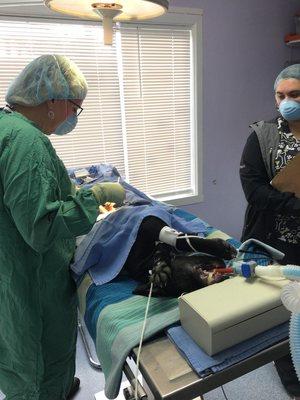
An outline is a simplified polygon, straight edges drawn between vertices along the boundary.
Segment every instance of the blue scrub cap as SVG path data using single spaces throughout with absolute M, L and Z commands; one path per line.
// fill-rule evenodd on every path
M 277 77 L 274 84 L 274 90 L 276 90 L 277 86 L 281 80 L 285 79 L 289 79 L 292 78 L 300 80 L 300 64 L 293 64 L 295 65 L 291 65 L 281 71 Z
M 21 72 L 10 85 L 6 95 L 6 102 L 11 105 L 15 104 L 31 106 L 38 105 L 48 100 L 54 99 L 58 100 L 63 99 L 84 99 L 87 93 L 87 83 L 83 75 L 74 62 L 64 56 L 58 55 L 42 55 L 29 63 Z

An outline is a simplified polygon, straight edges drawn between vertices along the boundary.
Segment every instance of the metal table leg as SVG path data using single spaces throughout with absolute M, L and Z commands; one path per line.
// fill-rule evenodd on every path
M 82 324 L 80 315 L 78 313 L 78 329 L 80 333 L 84 346 L 89 362 L 90 365 L 95 369 L 102 371 L 102 368 L 100 364 L 93 359 L 88 341 L 87 340 L 84 329 Z

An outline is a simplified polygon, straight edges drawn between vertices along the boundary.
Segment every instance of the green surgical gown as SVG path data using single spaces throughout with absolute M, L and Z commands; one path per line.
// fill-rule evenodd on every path
M 75 250 L 75 237 L 87 233 L 91 228 L 98 214 L 98 205 L 91 191 L 82 189 L 76 192 L 68 176 L 66 169 L 53 148 L 47 136 L 40 131 L 36 125 L 17 112 L 0 111 L 0 389 L 6 396 L 6 400 L 61 400 L 66 398 L 72 384 L 75 370 L 75 354 L 77 330 L 76 289 L 70 275 L 69 266 Z

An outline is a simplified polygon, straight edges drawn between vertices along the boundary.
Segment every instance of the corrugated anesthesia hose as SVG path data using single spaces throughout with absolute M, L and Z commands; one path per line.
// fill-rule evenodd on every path
M 300 381 L 300 314 L 298 313 L 292 313 L 290 321 L 290 348 L 293 362 L 296 373 L 299 381 Z
M 295 281 L 300 281 L 300 266 L 292 265 L 280 266 L 282 265 L 258 266 L 253 266 L 249 265 L 248 275 L 254 275 L 263 279 L 272 280 L 288 279 L 294 281 L 286 285 L 282 290 L 281 297 L 283 305 L 292 313 L 290 320 L 290 349 L 295 370 L 299 381 L 300 381 L 300 283 Z
M 283 303 L 286 308 L 292 312 L 290 323 L 290 346 L 292 358 L 296 373 L 299 381 L 300 379 L 300 286 L 299 282 L 292 282 L 283 288 L 282 294 L 281 298 Z M 289 279 L 300 280 L 300 266 L 286 265 L 288 266 L 282 267 L 283 271 L 283 275 Z

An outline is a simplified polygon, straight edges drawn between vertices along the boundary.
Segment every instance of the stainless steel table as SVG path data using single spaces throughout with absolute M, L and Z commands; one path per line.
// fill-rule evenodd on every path
M 282 341 L 220 372 L 201 378 L 194 372 L 169 339 L 164 336 L 143 345 L 142 351 L 140 357 L 140 368 L 143 378 L 143 382 L 139 384 L 139 398 L 144 400 L 148 399 L 163 400 L 190 400 L 200 396 L 220 386 L 283 356 L 289 352 L 289 344 L 288 339 Z M 126 363 L 124 370 L 127 377 L 134 387 L 134 378 L 133 373 L 128 364 Z M 132 399 L 132 389 L 124 392 L 126 399 Z M 131 356 L 136 359 L 137 351 L 136 347 Z

